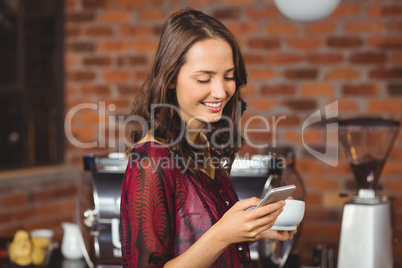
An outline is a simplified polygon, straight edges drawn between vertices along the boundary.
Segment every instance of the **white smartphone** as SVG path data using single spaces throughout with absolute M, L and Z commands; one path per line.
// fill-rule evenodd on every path
M 280 200 L 284 200 L 290 196 L 296 188 L 296 186 L 294 185 L 289 185 L 285 186 L 274 188 L 269 191 L 258 205 L 257 208 L 268 204 L 273 203 Z

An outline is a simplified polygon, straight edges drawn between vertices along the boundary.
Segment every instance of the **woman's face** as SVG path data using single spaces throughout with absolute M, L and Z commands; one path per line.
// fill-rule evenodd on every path
M 190 48 L 186 56 L 185 62 L 179 71 L 175 85 L 179 108 L 183 118 L 187 124 L 189 128 L 201 128 L 205 122 L 216 122 L 221 118 L 223 109 L 236 90 L 236 82 L 234 76 L 234 70 L 233 55 L 231 47 L 227 42 L 221 39 L 208 39 L 196 43 Z

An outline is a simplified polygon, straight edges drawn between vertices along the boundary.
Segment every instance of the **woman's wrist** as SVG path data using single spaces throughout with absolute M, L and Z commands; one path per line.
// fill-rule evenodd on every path
M 206 239 L 210 239 L 218 248 L 222 249 L 222 251 L 229 247 L 231 243 L 230 242 L 228 238 L 226 236 L 226 231 L 221 228 L 220 227 L 219 222 L 215 224 L 204 234 L 206 235 Z
M 227 242 L 221 235 L 219 229 L 214 225 L 198 240 L 188 249 L 184 253 L 173 259 L 167 262 L 165 265 L 166 268 L 175 267 L 190 267 L 188 266 L 197 267 L 210 267 L 216 260 L 225 250 L 229 246 Z M 200 253 L 201 251 L 204 258 L 198 258 Z

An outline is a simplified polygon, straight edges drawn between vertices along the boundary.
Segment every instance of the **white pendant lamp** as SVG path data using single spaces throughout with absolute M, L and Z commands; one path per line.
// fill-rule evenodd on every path
M 282 14 L 286 17 L 291 20 L 305 22 L 315 21 L 323 19 L 331 14 L 336 8 L 339 4 L 340 0 L 274 0 L 276 5 Z

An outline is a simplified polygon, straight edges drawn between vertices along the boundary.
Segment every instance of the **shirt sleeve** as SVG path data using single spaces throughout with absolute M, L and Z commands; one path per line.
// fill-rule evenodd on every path
M 141 152 L 141 154 L 136 153 L 132 153 L 129 160 L 122 186 L 121 201 L 121 212 L 120 216 L 121 220 L 120 233 L 122 247 L 123 267 L 163 267 L 166 262 L 171 258 L 171 248 L 174 237 L 174 194 L 167 180 L 170 173 L 160 167 L 161 158 L 154 154 Z

